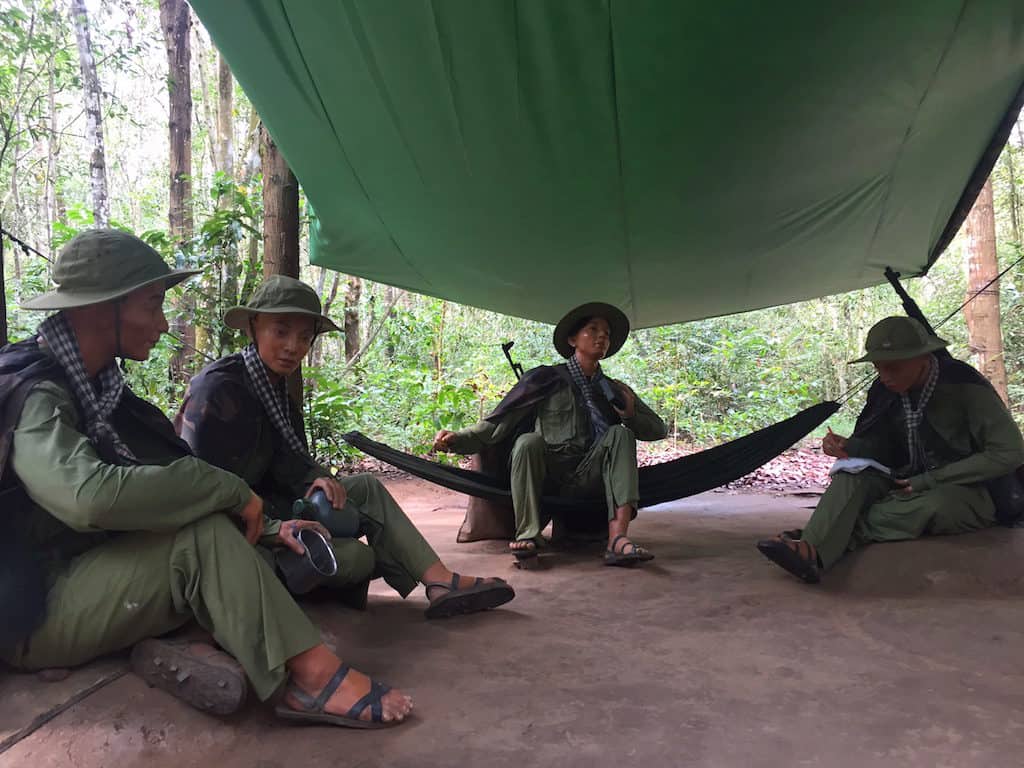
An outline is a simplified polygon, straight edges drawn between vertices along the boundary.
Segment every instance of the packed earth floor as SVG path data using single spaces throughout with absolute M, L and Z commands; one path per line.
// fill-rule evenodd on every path
M 867 768 L 871 766 L 993 768 L 1019 766 L 1024 748 L 1024 529 L 998 529 L 960 537 L 875 546 L 849 557 L 816 588 L 802 585 L 758 555 L 755 539 L 804 523 L 815 495 L 724 490 L 644 510 L 630 533 L 658 556 L 649 567 L 632 571 L 602 567 L 599 548 L 546 555 L 550 568 L 517 572 L 503 542 L 455 543 L 466 497 L 415 480 L 389 476 L 388 487 L 449 564 L 466 573 L 502 576 L 514 584 L 518 598 L 499 611 L 427 623 L 421 589 L 404 602 L 375 581 L 365 613 L 315 600 L 307 606 L 327 641 L 355 665 L 414 694 L 417 709 L 409 722 L 386 732 L 291 726 L 275 721 L 269 708 L 253 700 L 238 714 L 223 720 L 201 714 L 127 673 L 125 658 L 99 660 L 54 683 L 34 675 L 0 674 L 0 767 L 105 766 L 281 768 L 323 766 L 362 768 L 484 768 L 646 766 Z M 61 712 L 27 736 L 31 723 Z

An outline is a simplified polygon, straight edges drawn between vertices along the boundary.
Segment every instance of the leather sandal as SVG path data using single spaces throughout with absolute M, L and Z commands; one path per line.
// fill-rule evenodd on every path
M 314 698 L 289 680 L 285 693 L 299 703 L 301 709 L 293 708 L 284 703 L 275 706 L 275 714 L 283 719 L 305 724 L 324 724 L 361 729 L 379 729 L 400 724 L 403 720 L 383 721 L 382 697 L 392 688 L 388 685 L 371 680 L 370 690 L 351 707 L 345 715 L 338 715 L 324 711 L 324 707 L 351 670 L 350 664 L 342 663 L 320 693 Z M 370 720 L 361 720 L 360 716 L 368 706 L 372 714 Z
M 515 596 L 515 592 L 507 582 L 498 578 L 488 580 L 477 577 L 470 586 L 458 588 L 460 575 L 454 572 L 450 583 L 440 582 L 425 583 L 428 599 L 432 590 L 444 590 L 444 594 L 431 600 L 425 614 L 428 619 L 443 618 L 491 609 L 511 601 Z
M 821 570 L 816 556 L 811 556 L 810 545 L 800 539 L 794 539 L 785 534 L 777 538 L 764 540 L 757 542 L 757 549 L 767 558 L 806 583 L 812 584 L 820 582 Z
M 619 535 L 613 539 L 611 547 L 607 549 L 604 555 L 604 565 L 611 566 L 628 567 L 655 559 L 654 555 L 645 549 L 635 544 L 625 535 Z M 617 544 L 623 539 L 627 540 L 620 550 L 616 551 Z

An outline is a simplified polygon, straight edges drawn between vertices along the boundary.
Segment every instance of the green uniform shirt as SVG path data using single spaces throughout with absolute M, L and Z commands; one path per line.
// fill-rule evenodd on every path
M 138 466 L 118 466 L 102 461 L 80 427 L 80 418 L 70 392 L 54 382 L 40 382 L 27 396 L 14 434 L 11 466 L 36 508 L 28 515 L 28 541 L 62 559 L 87 549 L 105 538 L 108 531 L 173 531 L 217 511 L 239 513 L 252 494 L 244 480 L 192 456 L 171 456 L 169 448 L 162 448 L 155 437 L 120 420 L 116 423 L 121 437 L 145 464 Z
M 965 485 L 987 481 L 1008 474 L 1024 463 L 1024 440 L 1019 429 L 1002 401 L 992 388 L 981 384 L 943 381 L 941 377 L 926 407 L 926 424 L 946 445 L 942 446 L 934 439 L 929 443 L 926 429 L 922 426 L 921 434 L 924 444 L 928 470 L 908 479 L 914 491 L 924 491 L 948 483 Z M 872 458 L 895 469 L 908 461 L 903 409 L 896 403 L 863 435 L 849 438 L 846 449 L 850 456 Z
M 517 425 L 533 408 L 537 410 L 534 430 L 544 437 L 549 453 L 584 456 L 591 441 L 591 426 L 589 414 L 584 404 L 578 401 L 571 386 L 566 385 L 559 388 L 538 405 L 512 410 L 496 424 L 485 420 L 457 432 L 450 445 L 454 452 L 464 454 L 478 453 L 483 446 L 499 443 L 511 435 Z M 639 440 L 657 440 L 665 438 L 668 432 L 666 423 L 638 397 L 636 397 L 635 414 L 622 422 Z

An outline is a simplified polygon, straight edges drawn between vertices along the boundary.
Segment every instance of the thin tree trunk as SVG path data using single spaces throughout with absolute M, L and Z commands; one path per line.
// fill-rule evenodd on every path
M 5 280 L 4 247 L 4 238 L 0 234 L 0 347 L 5 346 L 8 342 L 8 332 L 6 302 Z
M 85 102 L 85 108 L 87 128 L 86 132 L 92 148 L 90 159 L 90 181 L 95 225 L 99 227 L 109 226 L 109 200 L 107 188 L 101 105 L 102 94 L 92 49 L 87 13 L 84 0 L 71 0 L 71 18 L 76 36 Z
M 298 182 L 265 127 L 261 125 L 260 153 L 263 173 L 264 227 L 264 277 L 278 274 L 299 278 L 299 197 Z M 302 403 L 302 386 L 301 369 L 288 378 L 288 393 L 298 402 Z
M 57 115 L 55 95 L 55 78 L 54 57 L 50 56 L 48 63 L 48 75 L 49 133 L 47 145 L 47 168 L 45 194 L 47 213 L 46 221 L 47 243 L 47 248 L 52 251 L 53 243 L 53 222 L 58 218 L 56 190 L 56 179 L 59 148 L 59 141 L 57 129 Z
M 299 278 L 299 205 L 298 182 L 264 126 L 261 126 L 261 159 L 263 172 L 264 222 L 264 276 L 279 274 Z
M 349 276 L 347 282 L 344 307 L 344 324 L 345 354 L 346 362 L 351 361 L 358 351 L 360 347 L 359 305 L 362 291 L 362 280 L 355 276 Z
M 18 177 L 17 169 L 19 164 L 17 148 L 15 149 L 14 156 L 15 161 L 11 176 L 11 203 L 16 217 L 15 221 L 17 226 L 21 211 L 21 206 L 19 190 L 17 181 Z M 16 280 L 20 282 L 22 275 L 20 259 L 20 249 L 16 247 L 13 250 L 13 255 L 14 273 Z M 18 233 L 17 229 L 10 230 L 19 234 L 22 239 L 30 237 L 29 233 L 23 232 Z
M 193 235 L 191 175 L 191 133 L 192 111 L 190 68 L 190 30 L 191 20 L 189 8 L 184 0 L 160 0 L 160 14 L 168 61 L 170 194 L 169 199 L 169 228 L 171 238 L 178 248 L 186 248 Z M 178 301 L 178 312 L 173 329 L 185 345 L 171 359 L 171 375 L 174 380 L 183 383 L 187 380 L 195 340 L 195 327 L 190 321 L 194 314 L 192 301 L 188 294 L 182 293 Z
M 233 77 L 228 64 L 223 55 L 218 55 L 218 99 L 217 122 L 217 152 L 219 160 L 219 169 L 229 177 L 234 177 L 233 98 Z
M 207 137 L 206 144 L 214 173 L 222 170 L 217 153 L 217 139 L 216 135 L 219 125 L 210 105 L 207 71 L 207 59 L 199 29 L 194 27 L 194 46 L 196 69 L 199 75 L 202 112 L 205 123 L 204 127 Z
M 992 184 L 989 178 L 983 187 L 967 219 L 967 298 L 972 299 L 963 309 L 968 328 L 969 344 L 972 354 L 977 356 L 979 369 L 991 382 L 1004 401 L 1008 402 L 1007 381 L 1002 342 L 998 280 L 983 290 L 984 286 L 998 274 Z
M 1003 154 L 1008 175 L 1011 236 L 1014 244 L 1021 245 L 1020 210 L 1020 201 L 1017 186 L 1016 170 L 1014 160 L 1015 147 L 1008 145 L 1004 149 Z

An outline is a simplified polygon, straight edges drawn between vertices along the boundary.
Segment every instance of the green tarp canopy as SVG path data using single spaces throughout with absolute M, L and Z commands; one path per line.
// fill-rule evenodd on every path
M 297 175 L 317 215 L 310 248 L 313 263 L 434 296 L 551 323 L 577 302 L 602 299 L 623 307 L 637 327 L 673 323 L 806 299 L 880 283 L 887 265 L 907 275 L 922 274 L 949 242 L 990 168 L 1020 104 L 1024 71 L 1024 4 L 1019 0 L 867 0 L 857 2 L 696 0 L 195 0 L 191 2 Z

